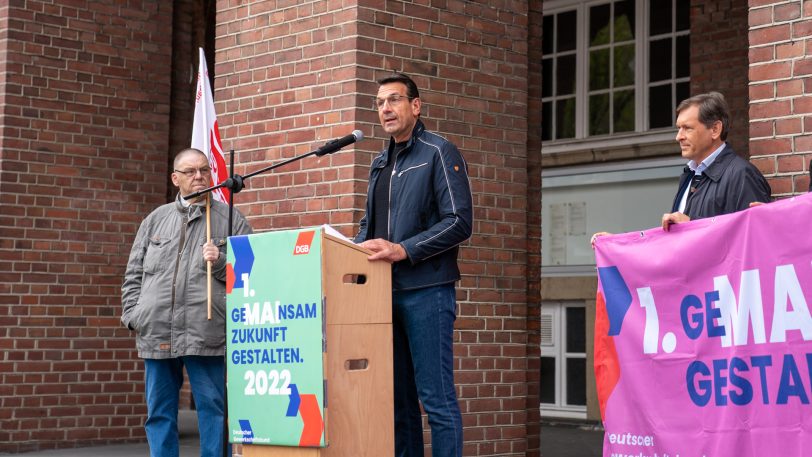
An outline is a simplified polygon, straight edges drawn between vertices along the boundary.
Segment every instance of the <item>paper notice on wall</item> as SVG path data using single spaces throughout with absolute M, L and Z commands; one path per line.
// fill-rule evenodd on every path
M 576 202 L 572 203 L 569 203 L 568 207 L 569 211 L 569 235 L 575 237 L 581 237 L 586 236 L 587 222 L 586 202 Z
M 550 259 L 552 265 L 561 265 L 566 264 L 567 252 L 567 238 L 569 217 L 568 212 L 568 203 L 561 203 L 559 204 L 554 204 L 550 206 L 550 231 L 549 235 L 551 239 L 550 248 Z

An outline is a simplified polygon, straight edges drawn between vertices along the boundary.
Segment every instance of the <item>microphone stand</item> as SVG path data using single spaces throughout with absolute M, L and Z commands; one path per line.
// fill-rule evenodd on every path
M 280 167 L 305 158 L 312 155 L 321 156 L 335 152 L 342 148 L 329 149 L 325 150 L 324 148 L 333 142 L 328 142 L 326 145 L 318 149 L 266 167 L 243 176 L 234 173 L 234 149 L 230 150 L 230 174 L 229 178 L 219 184 L 193 193 L 183 197 L 186 200 L 193 199 L 205 194 L 221 188 L 226 188 L 230 190 L 229 194 L 228 233 L 228 237 L 233 236 L 233 220 L 234 194 L 238 193 L 244 188 L 245 180 L 251 177 Z M 224 412 L 223 435 L 223 457 L 231 457 L 228 453 L 228 447 L 229 443 L 228 436 L 228 406 L 227 365 L 228 355 L 227 352 L 224 356 Z M 226 327 L 222 330 L 226 333 Z M 224 323 L 227 325 L 227 318 Z
M 233 149 L 231 151 L 231 165 L 230 177 L 221 183 L 193 193 L 183 197 L 186 201 L 221 188 L 226 188 L 230 190 L 229 201 L 230 210 L 233 209 L 233 194 L 238 193 L 244 188 L 244 181 L 249 178 L 254 176 L 305 158 L 312 155 L 322 156 L 336 151 L 321 153 L 317 150 L 309 152 L 255 171 L 243 176 L 235 174 L 233 169 L 234 165 Z M 229 236 L 232 236 L 231 229 L 232 231 L 231 223 L 229 223 Z

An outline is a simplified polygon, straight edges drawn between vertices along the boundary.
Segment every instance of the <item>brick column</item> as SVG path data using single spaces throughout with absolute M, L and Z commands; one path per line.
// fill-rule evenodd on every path
M 235 149 L 238 173 L 243 174 L 310 151 L 331 139 L 346 135 L 358 127 L 371 137 L 374 118 L 370 109 L 359 108 L 368 104 L 369 82 L 359 80 L 356 49 L 358 37 L 357 8 L 340 8 L 340 2 L 315 2 L 279 8 L 274 0 L 242 4 L 222 2 L 218 4 L 214 95 L 224 149 Z M 364 200 L 366 170 L 355 170 L 354 163 L 369 164 L 371 152 L 382 143 L 373 139 L 359 144 L 359 152 L 342 152 L 320 158 L 312 157 L 248 180 L 247 190 L 237 195 L 238 204 L 245 205 L 254 230 L 285 229 L 330 223 L 348 235 L 352 233 Z
M 526 455 L 529 441 L 538 447 L 538 422 L 528 424 L 528 401 L 537 392 L 537 352 L 529 351 L 528 291 L 538 289 L 538 266 L 528 269 L 528 157 L 527 117 L 528 91 L 528 2 L 439 0 L 420 3 L 362 0 L 352 7 L 338 1 L 315 2 L 284 7 L 273 1 L 244 3 L 219 2 L 218 9 L 215 97 L 225 149 L 235 148 L 241 173 L 314 149 L 325 141 L 361 128 L 368 138 L 352 149 L 319 159 L 311 158 L 253 180 L 239 199 L 256 230 L 283 229 L 330 222 L 348 235 L 353 233 L 363 212 L 369 163 L 387 139 L 370 104 L 377 90 L 375 79 L 397 69 L 412 75 L 418 84 L 424 104 L 423 119 L 428 128 L 456 142 L 469 164 L 475 201 L 475 234 L 461 251 L 462 282 L 458 294 L 460 309 L 455 336 L 455 373 L 465 425 L 465 455 Z M 534 288 L 528 285 L 528 275 L 534 275 Z
M 747 23 L 748 15 L 747 0 L 691 0 L 691 95 L 715 91 L 723 93 L 729 105 L 731 114 L 731 130 L 727 141 L 740 156 L 749 157 L 749 128 L 747 76 L 746 70 L 748 63 Z
M 132 239 L 143 215 L 165 201 L 169 110 L 172 3 L 158 0 L 130 4 L 119 2 L 58 2 L 30 0 L 0 7 L 0 204 L 0 342 L 0 453 L 125 441 L 142 440 L 145 408 L 141 389 L 142 367 L 135 355 L 132 335 L 119 324 L 121 279 Z
M 808 168 L 812 147 L 812 87 L 812 60 L 809 56 L 809 38 L 812 33 L 812 1 L 792 1 L 750 0 L 749 24 L 750 54 L 750 129 L 752 162 L 768 177 L 775 198 L 807 192 L 809 184 Z

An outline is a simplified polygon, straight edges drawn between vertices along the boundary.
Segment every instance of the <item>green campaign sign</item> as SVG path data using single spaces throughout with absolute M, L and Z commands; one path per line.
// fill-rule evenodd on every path
M 324 336 L 321 259 L 322 229 L 304 229 L 233 237 L 228 240 L 226 341 L 227 359 L 228 418 L 230 442 L 235 443 L 298 446 L 326 446 L 325 431 Z

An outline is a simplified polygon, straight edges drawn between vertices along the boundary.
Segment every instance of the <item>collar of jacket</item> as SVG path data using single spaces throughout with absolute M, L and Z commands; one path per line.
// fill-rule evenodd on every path
M 734 157 L 735 153 L 729 145 L 726 145 L 710 166 L 703 171 L 703 175 L 705 175 L 714 182 L 718 182 L 721 178 L 728 165 Z
M 400 153 L 404 153 L 410 150 L 417 138 L 425 131 L 425 127 L 421 120 L 417 119 L 416 123 L 413 129 L 412 134 L 405 148 Z M 380 157 L 382 161 L 379 168 L 385 166 L 388 162 L 390 155 L 394 149 L 396 142 L 393 137 L 390 137 L 389 143 L 387 148 L 383 151 Z
M 189 206 L 185 207 L 181 201 L 181 197 L 179 192 L 177 193 L 175 203 L 175 207 L 178 212 L 183 214 L 188 215 L 189 220 L 195 219 L 201 216 L 205 211 L 205 204 L 193 203 Z

